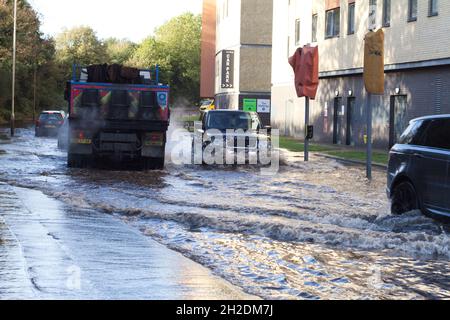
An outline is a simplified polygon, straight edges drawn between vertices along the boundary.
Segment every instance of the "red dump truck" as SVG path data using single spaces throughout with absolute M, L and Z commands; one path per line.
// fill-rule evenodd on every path
M 65 97 L 69 104 L 68 147 L 68 167 L 75 168 L 85 168 L 93 165 L 116 164 L 144 169 L 163 169 L 165 157 L 166 136 L 170 121 L 169 100 L 169 86 L 159 84 L 159 69 L 157 65 L 153 70 L 129 68 L 118 65 L 95 65 L 84 67 L 74 65 L 72 80 L 67 82 Z

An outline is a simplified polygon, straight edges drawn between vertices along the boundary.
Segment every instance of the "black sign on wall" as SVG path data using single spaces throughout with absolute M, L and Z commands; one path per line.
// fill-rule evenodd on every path
M 223 89 L 227 89 L 234 88 L 234 50 L 226 50 L 222 51 L 222 77 L 221 86 Z

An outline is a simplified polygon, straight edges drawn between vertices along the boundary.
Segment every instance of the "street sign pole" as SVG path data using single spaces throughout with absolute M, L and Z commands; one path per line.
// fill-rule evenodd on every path
M 34 81 L 33 90 L 33 123 L 35 122 L 36 114 L 36 95 L 37 77 L 37 67 L 35 62 L 34 70 L 33 83 Z
M 373 116 L 372 103 L 372 95 L 384 95 L 385 87 L 385 83 L 384 46 L 384 33 L 382 29 L 380 29 L 376 32 L 370 31 L 366 35 L 364 41 L 364 70 L 363 74 L 366 91 L 367 133 L 366 137 L 367 151 L 367 177 L 371 182 L 372 178 L 372 160 L 373 156 L 372 143 L 372 120 Z M 370 11 L 374 11 L 373 6 Z
M 309 141 L 307 133 L 308 131 L 309 122 L 310 114 L 309 116 L 310 110 L 310 99 L 309 97 L 305 97 L 305 130 L 304 149 L 304 161 L 307 162 L 309 161 Z
M 371 102 L 372 94 L 369 92 L 367 92 L 366 106 L 367 114 L 367 178 L 372 181 L 372 106 Z
M 16 40 L 17 18 L 17 0 L 15 0 L 14 3 L 14 20 L 13 41 L 13 56 L 12 77 L 12 94 L 11 115 L 11 136 L 13 137 L 15 134 L 15 89 L 16 59 Z

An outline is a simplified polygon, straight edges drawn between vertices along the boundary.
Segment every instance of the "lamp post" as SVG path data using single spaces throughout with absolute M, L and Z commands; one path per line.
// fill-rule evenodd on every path
M 16 53 L 16 42 L 17 20 L 17 0 L 14 0 L 14 20 L 13 41 L 13 56 L 12 77 L 12 95 L 11 116 L 11 136 L 13 137 L 15 133 L 15 85 Z

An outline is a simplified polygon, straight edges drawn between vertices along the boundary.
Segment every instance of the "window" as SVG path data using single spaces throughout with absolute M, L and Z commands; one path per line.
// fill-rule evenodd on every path
M 418 144 L 419 140 L 423 133 L 424 123 L 425 122 L 419 121 L 414 121 L 416 122 L 412 122 L 401 136 L 399 140 L 399 144 L 405 144 L 414 145 Z
M 450 150 L 450 119 L 438 119 L 430 121 L 430 122 L 422 138 L 421 145 L 434 148 L 445 149 Z
M 340 33 L 340 8 L 336 8 L 328 11 L 326 11 L 326 30 L 325 35 L 326 33 L 326 38 L 338 37 Z
M 229 0 L 224 0 L 223 7 L 223 19 L 228 18 L 229 16 Z
M 216 23 L 217 27 L 219 25 L 221 21 L 221 17 L 220 10 L 216 10 Z
M 369 5 L 369 24 L 368 29 L 371 30 L 375 30 L 377 27 L 377 1 L 375 0 L 370 0 Z
M 417 19 L 417 0 L 408 0 L 408 22 L 416 21 Z
M 350 35 L 355 33 L 355 3 L 349 3 L 348 8 L 348 34 Z
M 301 24 L 299 19 L 298 18 L 295 22 L 295 44 L 298 45 L 300 44 L 300 32 Z
M 384 0 L 383 3 L 383 27 L 388 27 L 390 26 L 391 18 L 391 0 Z
M 63 118 L 62 114 L 58 113 L 41 113 L 39 117 L 39 121 L 43 121 L 41 122 L 48 121 L 62 121 L 63 119 Z
M 288 35 L 287 42 L 287 57 L 290 58 L 290 38 Z
M 312 42 L 317 42 L 317 31 L 318 19 L 318 15 L 316 14 L 315 13 L 312 17 Z
M 438 0 L 429 0 L 429 16 L 437 16 L 438 14 Z

